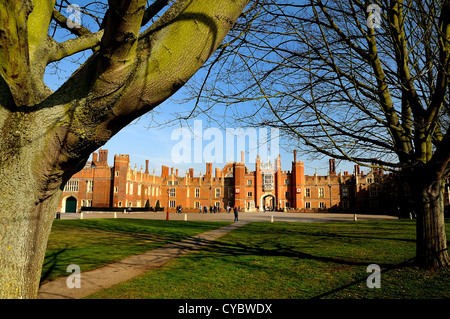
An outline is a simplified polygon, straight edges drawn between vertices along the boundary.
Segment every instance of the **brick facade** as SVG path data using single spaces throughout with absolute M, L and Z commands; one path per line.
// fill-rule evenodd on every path
M 241 162 L 229 162 L 222 168 L 213 168 L 212 163 L 206 163 L 206 172 L 197 177 L 193 176 L 194 170 L 190 169 L 182 175 L 177 169 L 162 166 L 161 175 L 156 177 L 155 170 L 149 172 L 149 161 L 146 160 L 145 170 L 141 167 L 139 171 L 136 166 L 132 170 L 128 155 L 115 155 L 113 167 L 107 164 L 108 150 L 101 150 L 97 153 L 93 153 L 92 158 L 81 171 L 75 174 L 67 183 L 60 201 L 59 212 L 79 212 L 82 206 L 99 207 L 145 207 L 147 200 L 150 207 L 155 207 L 158 199 L 161 207 L 170 207 L 172 211 L 180 204 L 184 210 L 198 210 L 200 206 L 218 206 L 223 211 L 226 206 L 239 206 L 241 210 L 252 211 L 267 209 L 294 210 L 307 212 L 314 211 L 381 211 L 386 203 L 386 194 L 382 182 L 386 176 L 381 170 L 372 170 L 365 175 L 356 164 L 352 175 L 347 172 L 337 174 L 334 159 L 329 159 L 329 173 L 325 176 L 309 176 L 304 174 L 304 162 L 298 161 L 295 150 L 291 171 L 281 171 L 281 159 L 280 154 L 274 163 L 265 163 L 257 156 L 253 172 L 245 165 L 243 152 Z

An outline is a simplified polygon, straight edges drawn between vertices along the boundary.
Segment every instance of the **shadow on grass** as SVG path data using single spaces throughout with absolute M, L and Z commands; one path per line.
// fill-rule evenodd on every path
M 319 299 L 327 297 L 344 290 L 350 288 L 359 284 L 367 281 L 368 276 L 365 276 L 361 278 L 331 290 L 313 297 L 310 299 Z M 382 273 L 385 274 L 390 271 L 404 268 L 412 265 L 414 261 L 416 258 L 414 257 L 409 259 L 398 264 L 396 264 L 386 268 L 383 265 Z
M 46 257 L 42 268 L 43 270 L 45 269 L 46 270 L 42 272 L 40 281 L 40 285 L 46 280 L 47 280 L 54 271 L 57 266 L 59 263 L 59 257 L 64 254 L 67 250 L 69 248 L 65 247 L 57 250 L 50 254 L 46 255 Z

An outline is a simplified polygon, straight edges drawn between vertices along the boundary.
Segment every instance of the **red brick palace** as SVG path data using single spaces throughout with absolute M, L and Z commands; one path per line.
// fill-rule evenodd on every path
M 223 211 L 226 206 L 237 206 L 246 211 L 253 211 L 267 209 L 291 210 L 308 212 L 315 211 L 380 211 L 386 202 L 381 181 L 387 176 L 380 170 L 372 170 L 364 174 L 356 164 L 351 175 L 347 172 L 337 173 L 334 159 L 329 159 L 329 173 L 325 176 L 309 176 L 304 174 L 304 163 L 297 160 L 295 150 L 291 171 L 281 171 L 281 159 L 279 154 L 274 163 L 263 163 L 258 155 L 253 171 L 245 165 L 242 154 L 242 162 L 229 162 L 222 168 L 215 168 L 214 173 L 212 163 L 206 163 L 206 172 L 194 178 L 194 170 L 190 169 L 183 175 L 176 169 L 162 166 L 161 175 L 157 176 L 149 170 L 147 159 L 145 169 L 130 168 L 129 155 L 115 155 L 113 167 L 107 163 L 108 151 L 99 149 L 98 153 L 93 153 L 92 160 L 87 162 L 84 168 L 70 179 L 66 185 L 59 206 L 59 212 L 79 212 L 82 207 L 126 208 L 130 206 L 134 208 L 147 206 L 155 207 L 158 200 L 161 207 L 168 207 L 172 209 L 181 204 L 184 210 L 198 210 L 200 206 L 217 206 Z

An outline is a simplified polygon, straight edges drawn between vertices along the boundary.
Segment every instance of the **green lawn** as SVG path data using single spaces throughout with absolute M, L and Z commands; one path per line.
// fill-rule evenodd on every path
M 230 223 L 181 221 L 172 221 L 125 219 L 95 219 L 73 220 L 54 220 L 48 244 L 41 278 L 41 282 L 53 280 L 59 277 L 69 276 L 66 271 L 69 264 L 77 264 L 84 271 L 100 267 L 127 257 L 160 247 L 171 242 L 179 241 L 197 234 L 224 226 Z
M 399 221 L 321 223 L 313 224 L 287 223 L 250 223 L 224 236 L 211 245 L 176 259 L 159 268 L 128 281 L 92 295 L 87 298 L 215 298 L 225 299 L 232 298 L 381 298 L 399 299 L 420 298 L 449 298 L 450 269 L 435 272 L 418 269 L 411 264 L 415 251 L 415 222 L 407 220 Z M 371 274 L 366 272 L 368 264 L 378 264 L 381 268 L 381 288 L 368 288 L 366 284 L 367 277 Z

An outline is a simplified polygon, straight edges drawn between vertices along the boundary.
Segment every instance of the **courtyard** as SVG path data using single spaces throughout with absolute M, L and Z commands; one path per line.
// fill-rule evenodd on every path
M 256 299 L 436 299 L 449 298 L 448 286 L 450 277 L 450 270 L 429 271 L 417 268 L 413 263 L 415 254 L 415 220 L 400 220 L 388 216 L 359 215 L 356 222 L 353 215 L 318 214 L 311 216 L 306 214 L 266 213 L 242 213 L 235 228 L 223 235 L 191 251 L 178 255 L 155 268 L 125 281 L 97 291 L 84 297 L 88 299 Z M 233 214 L 170 214 L 170 220 L 166 222 L 164 213 L 142 214 L 132 213 L 106 218 L 98 218 L 98 214 L 85 214 L 82 221 L 76 214 L 63 214 L 63 220 L 55 220 L 45 260 L 42 282 L 68 277 L 66 270 L 67 264 L 79 264 L 81 269 L 81 280 L 83 286 L 83 271 L 97 269 L 124 259 L 128 256 L 137 255 L 233 224 Z M 381 269 L 380 288 L 368 288 L 368 265 L 378 264 Z M 450 225 L 447 220 L 447 232 Z

